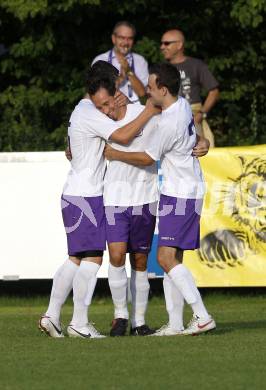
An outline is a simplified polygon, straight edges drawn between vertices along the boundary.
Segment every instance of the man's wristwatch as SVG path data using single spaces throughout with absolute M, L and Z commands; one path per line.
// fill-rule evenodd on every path
M 127 75 L 128 76 L 134 76 L 134 74 L 132 70 L 130 70 L 126 73 Z
M 207 113 L 205 112 L 200 110 L 199 112 L 202 114 L 202 118 L 205 119 L 207 118 Z

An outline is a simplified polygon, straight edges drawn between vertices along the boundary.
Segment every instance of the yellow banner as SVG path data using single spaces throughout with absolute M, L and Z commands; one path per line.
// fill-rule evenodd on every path
M 259 146 L 220 148 L 211 149 L 207 156 L 199 160 L 203 169 L 207 188 L 201 221 L 201 247 L 199 251 L 185 251 L 185 262 L 193 273 L 199 287 L 229 286 L 266 286 L 266 145 Z

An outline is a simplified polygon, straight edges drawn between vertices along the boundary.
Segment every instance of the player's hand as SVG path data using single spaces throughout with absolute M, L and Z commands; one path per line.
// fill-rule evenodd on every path
M 127 105 L 129 103 L 129 99 L 120 91 L 117 91 L 114 96 L 115 100 L 115 106 L 117 107 L 121 107 Z
M 196 145 L 193 149 L 192 155 L 196 157 L 201 157 L 207 154 L 209 150 L 210 144 L 209 140 L 203 137 L 200 137 Z
M 114 158 L 115 149 L 113 148 L 108 144 L 106 144 L 104 150 L 104 154 L 105 158 L 109 160 L 113 160 Z
M 148 98 L 146 102 L 145 109 L 146 110 L 153 115 L 160 114 L 162 110 L 161 109 L 160 107 L 156 106 L 152 103 L 150 98 Z
M 72 160 L 72 155 L 69 147 L 68 146 L 65 150 L 65 154 L 66 158 L 70 161 Z

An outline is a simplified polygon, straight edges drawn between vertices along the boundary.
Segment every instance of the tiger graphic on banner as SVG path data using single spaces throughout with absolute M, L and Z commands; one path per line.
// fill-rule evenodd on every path
M 184 263 L 192 272 L 198 287 L 237 287 L 266 286 L 266 145 L 255 145 L 253 146 L 223 147 L 211 148 L 208 154 L 200 159 L 201 164 L 206 184 L 206 192 L 201 217 L 200 250 L 184 251 Z M 163 276 L 163 270 L 156 264 L 157 236 L 155 232 L 152 251 L 149 257 L 148 270 L 159 276 Z
M 231 214 L 232 226 L 227 229 L 218 229 L 210 232 L 201 238 L 201 246 L 198 252 L 200 261 L 210 267 L 216 267 L 220 268 L 242 266 L 245 264 L 245 259 L 251 254 L 255 254 L 261 251 L 265 250 L 266 244 L 266 155 L 250 159 L 243 156 L 238 156 L 241 166 L 242 173 L 234 179 L 228 178 L 233 185 L 223 184 L 220 190 L 219 203 L 225 205 L 231 209 Z

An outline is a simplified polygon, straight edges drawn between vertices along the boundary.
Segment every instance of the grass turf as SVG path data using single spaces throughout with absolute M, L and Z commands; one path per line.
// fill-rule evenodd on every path
M 44 312 L 48 299 L 40 298 L 19 299 L 13 298 L 0 298 L 0 390 L 32 389 L 36 390 L 85 389 L 178 389 L 248 390 L 265 388 L 266 378 L 266 322 L 265 295 L 243 296 L 214 293 L 205 297 L 206 305 L 215 318 L 218 326 L 215 332 L 195 337 L 135 337 L 109 338 L 101 340 L 65 339 L 52 339 L 39 332 L 36 325 L 40 314 Z M 95 299 L 90 311 L 91 318 L 101 332 L 108 334 L 110 322 L 112 318 L 112 304 L 110 299 Z M 147 320 L 151 326 L 158 327 L 167 321 L 163 298 L 154 298 L 150 301 Z M 68 324 L 71 317 L 72 304 L 69 299 L 63 310 L 62 319 L 64 324 Z M 185 318 L 189 320 L 190 312 L 186 309 Z

